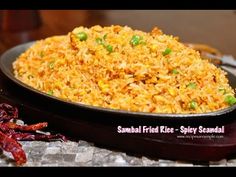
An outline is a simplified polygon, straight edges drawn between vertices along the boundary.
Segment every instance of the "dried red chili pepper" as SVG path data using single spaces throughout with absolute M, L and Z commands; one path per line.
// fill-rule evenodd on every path
M 8 152 L 11 152 L 18 166 L 23 164 L 26 163 L 26 157 L 25 152 L 24 152 L 20 143 L 15 140 L 30 140 L 28 141 L 37 140 L 42 140 L 46 141 L 55 140 L 61 139 L 59 140 L 67 141 L 66 137 L 60 134 L 53 135 L 49 135 L 39 134 L 35 131 L 47 127 L 48 123 L 46 122 L 39 123 L 31 125 L 19 125 L 13 122 L 9 122 L 13 119 L 17 119 L 18 117 L 18 110 L 17 108 L 5 103 L 1 103 L 3 104 L 0 104 L 0 148 Z
M 9 134 L 10 137 L 16 140 L 26 141 L 39 140 L 49 141 L 52 140 L 60 140 L 58 139 L 65 141 L 67 141 L 66 137 L 60 134 L 52 135 L 35 134 L 27 133 L 12 133 L 14 134 Z
M 1 103 L 3 104 L 0 104 L 0 122 L 3 121 L 11 121 L 9 120 L 14 119 L 18 117 L 18 110 L 17 108 L 5 103 Z
M 34 131 L 42 129 L 48 126 L 48 123 L 46 122 L 39 123 L 30 125 L 19 125 L 15 123 L 11 122 L 6 122 L 8 123 L 2 123 L 2 125 L 9 128 L 10 129 L 18 130 L 23 131 Z
M 20 144 L 15 140 L 11 138 L 10 138 L 6 135 L 0 131 L 0 147 L 4 150 L 8 152 L 11 152 L 17 164 L 17 165 L 21 165 L 25 163 L 26 163 L 27 159 L 26 160 L 26 155 Z
M 14 132 L 14 130 L 9 129 L 9 128 L 6 124 L 2 123 L 0 123 L 0 129 L 3 133 L 10 132 Z

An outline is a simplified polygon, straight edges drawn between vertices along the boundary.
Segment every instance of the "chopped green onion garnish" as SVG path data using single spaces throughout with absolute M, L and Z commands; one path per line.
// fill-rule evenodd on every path
M 135 46 L 139 44 L 140 44 L 140 43 L 143 38 L 142 37 L 137 35 L 133 35 L 130 41 L 131 46 L 132 45 Z
M 224 88 L 220 88 L 218 89 L 220 93 L 221 91 L 222 94 L 226 94 L 226 89 Z
M 190 103 L 190 108 L 192 109 L 196 109 L 197 107 L 197 102 L 196 102 L 192 100 Z
M 76 34 L 77 38 L 79 38 L 80 41 L 86 41 L 88 36 L 87 35 L 85 32 L 80 32 Z
M 100 38 L 96 38 L 96 43 L 101 44 L 103 43 L 103 40 Z
M 53 90 L 49 90 L 51 91 L 48 91 L 48 95 L 53 95 Z
M 140 41 L 139 45 L 140 44 L 144 44 L 142 45 L 148 44 L 144 41 Z
M 235 104 L 236 102 L 236 98 L 235 97 L 231 95 L 227 95 L 225 98 L 225 102 L 229 104 L 231 106 Z
M 195 89 L 197 87 L 196 83 L 192 82 L 188 84 L 187 87 L 193 89 Z
M 104 41 L 106 39 L 108 34 L 105 34 L 103 37 Z
M 28 79 L 33 78 L 33 75 L 28 75 Z
M 43 58 L 44 56 L 44 52 L 42 50 L 40 53 L 40 57 Z
M 101 38 L 96 38 L 96 42 L 99 44 L 103 45 L 109 53 L 113 52 L 113 47 L 112 46 L 108 44 L 107 46 L 105 42 L 106 41 L 104 41 L 107 35 L 106 33 L 103 37 L 103 39 Z
M 49 63 L 49 68 L 52 69 L 54 68 L 54 61 Z
M 178 70 L 174 69 L 172 71 L 173 74 L 179 74 Z
M 109 53 L 113 52 L 113 47 L 111 45 L 107 45 L 106 48 Z
M 172 50 L 170 48 L 166 48 L 164 52 L 162 52 L 163 56 L 165 56 L 171 53 Z

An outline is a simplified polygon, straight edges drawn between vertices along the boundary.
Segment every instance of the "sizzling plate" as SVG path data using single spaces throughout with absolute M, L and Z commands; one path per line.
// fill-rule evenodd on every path
M 208 113 L 194 114 L 175 114 L 155 113 L 133 112 L 120 110 L 116 110 L 87 105 L 66 101 L 59 98 L 54 97 L 37 90 L 25 84 L 14 77 L 13 71 L 12 64 L 21 53 L 22 53 L 31 46 L 34 42 L 30 42 L 28 43 L 22 44 L 12 48 L 7 51 L 1 56 L 0 61 L 0 68 L 4 74 L 9 79 L 21 87 L 25 88 L 26 89 L 31 92 L 37 93 L 39 95 L 46 97 L 52 101 L 56 104 L 58 103 L 71 106 L 74 106 L 75 109 L 82 109 L 84 110 L 98 112 L 107 114 L 111 116 L 116 115 L 127 117 L 143 118 L 147 119 L 168 120 L 177 120 L 175 119 L 183 120 L 187 120 L 192 119 L 196 120 L 200 119 L 220 117 L 224 117 L 230 113 L 230 115 L 235 114 L 236 106 L 236 105 L 217 111 Z M 236 77 L 232 74 L 228 72 L 228 76 L 230 83 L 230 84 L 234 89 L 236 86 Z

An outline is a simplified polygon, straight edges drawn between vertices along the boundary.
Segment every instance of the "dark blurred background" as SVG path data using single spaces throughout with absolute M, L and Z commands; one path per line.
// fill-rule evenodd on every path
M 209 45 L 218 49 L 225 54 L 230 54 L 236 57 L 236 13 L 232 10 L 44 10 L 36 11 L 32 10 L 28 11 L 13 10 L 9 11 L 5 10 L 0 10 L 0 54 L 7 49 L 15 45 L 25 42 L 39 39 L 54 35 L 66 34 L 74 28 L 81 25 L 89 27 L 98 24 L 102 26 L 116 24 L 125 25 L 148 32 L 155 26 L 157 26 L 162 29 L 164 33 L 171 34 L 175 36 L 179 36 L 182 42 L 201 43 Z

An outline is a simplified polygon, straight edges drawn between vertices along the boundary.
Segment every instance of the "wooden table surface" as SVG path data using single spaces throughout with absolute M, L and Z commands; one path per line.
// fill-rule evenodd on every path
M 109 25 L 114 24 L 127 25 L 134 28 L 146 31 L 150 31 L 155 26 L 160 27 L 165 33 L 180 37 L 180 40 L 184 42 L 203 43 L 210 45 L 218 49 L 223 53 L 232 55 L 236 58 L 236 13 L 232 10 L 155 10 L 149 11 L 151 10 L 40 10 L 40 14 L 42 21 L 42 25 L 38 29 L 15 32 L 0 30 L 0 54 L 7 49 L 15 45 L 25 42 L 44 38 L 49 36 L 56 35 L 66 34 L 75 27 L 81 25 L 90 27 L 89 26 L 100 24 L 101 25 Z M 4 19 L 3 17 L 4 11 L 0 10 L 0 25 L 2 26 Z M 23 22 L 25 19 L 17 19 L 17 15 L 15 18 L 15 22 Z

